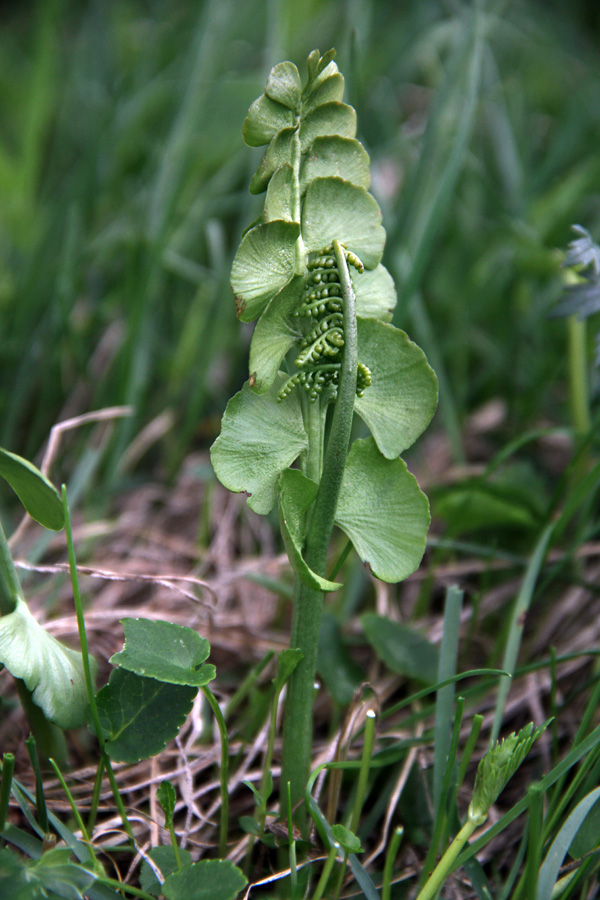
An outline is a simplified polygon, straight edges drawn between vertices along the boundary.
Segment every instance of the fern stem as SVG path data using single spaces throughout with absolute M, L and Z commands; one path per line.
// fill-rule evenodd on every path
M 309 567 L 319 575 L 325 576 L 328 549 L 334 523 L 336 509 L 349 447 L 356 391 L 357 367 L 357 331 L 355 309 L 355 298 L 344 252 L 338 241 L 333 241 L 333 248 L 340 277 L 343 301 L 344 331 L 344 344 L 337 397 L 318 491 L 310 519 L 306 541 L 305 559 Z M 314 684 L 322 612 L 323 594 L 308 587 L 296 577 L 296 585 L 290 646 L 302 650 L 303 658 L 290 677 L 286 701 L 283 730 L 282 785 L 289 781 L 292 807 L 302 799 L 310 767 L 313 734 L 312 719 Z M 298 815 L 300 828 L 306 827 L 306 814 L 303 808 Z M 287 811 L 285 793 L 281 791 L 284 817 Z

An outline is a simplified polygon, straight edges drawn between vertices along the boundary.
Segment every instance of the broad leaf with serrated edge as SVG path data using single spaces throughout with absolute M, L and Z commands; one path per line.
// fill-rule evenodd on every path
M 247 879 L 238 867 L 228 860 L 204 860 L 187 866 L 168 876 L 163 883 L 162 890 L 167 900 L 225 900 L 234 900 L 247 884 Z
M 385 231 L 381 224 L 381 213 L 375 199 L 362 188 L 338 178 L 318 178 L 311 182 L 306 192 L 302 214 L 302 235 L 307 251 L 320 251 L 336 239 L 361 259 L 366 268 L 375 268 L 380 262 L 385 242 Z
M 252 388 L 257 393 L 264 393 L 270 388 L 277 376 L 282 360 L 295 343 L 302 338 L 299 318 L 294 316 L 295 310 L 299 307 L 304 289 L 304 279 L 300 276 L 296 276 L 275 296 L 256 324 L 251 341 L 249 363 L 249 370 L 252 377 Z
M 166 621 L 137 618 L 123 618 L 121 622 L 124 630 L 125 641 L 123 650 L 113 655 L 110 660 L 112 664 L 137 674 L 173 684 L 180 684 L 201 687 L 216 677 L 215 665 L 204 663 L 210 652 L 210 643 L 196 633 L 193 629 Z
M 250 322 L 261 314 L 271 299 L 294 276 L 295 246 L 300 230 L 299 224 L 285 221 L 272 221 L 255 227 L 243 237 L 233 263 L 231 278 L 231 285 L 235 295 L 238 317 L 245 322 Z
M 348 455 L 336 515 L 336 523 L 348 536 L 362 560 L 368 563 L 376 577 L 388 582 L 400 582 L 417 569 L 424 553 L 430 518 L 427 498 L 421 491 L 416 480 L 401 459 L 388 460 L 381 455 L 373 438 L 354 441 Z
M 308 445 L 308 437 L 304 427 L 299 398 L 296 390 L 289 395 L 283 403 L 277 403 L 278 392 L 287 378 L 280 373 L 268 393 L 256 395 L 247 382 L 242 390 L 229 401 L 222 422 L 221 434 L 211 447 L 211 459 L 214 470 L 220 482 L 231 491 L 249 493 L 248 505 L 257 513 L 266 514 L 273 508 L 276 500 L 278 482 L 281 472 L 289 467 Z
M 172 844 L 150 848 L 147 855 L 158 867 L 164 878 L 179 869 L 178 861 Z M 140 872 L 140 886 L 143 891 L 157 896 L 162 893 L 162 888 L 153 870 L 144 858 Z M 179 863 L 184 867 L 191 865 L 193 861 L 191 853 L 183 848 L 179 848 Z
M 374 319 L 357 319 L 358 333 L 359 361 L 370 368 L 372 380 L 362 397 L 356 399 L 355 410 L 369 427 L 381 453 L 389 459 L 394 459 L 414 443 L 430 422 L 437 406 L 437 380 L 422 351 L 403 331 Z
M 282 534 L 290 562 L 301 579 L 312 589 L 326 592 L 338 590 L 343 584 L 329 581 L 311 570 L 304 559 L 302 551 L 302 540 L 305 533 L 304 520 L 317 494 L 318 485 L 296 469 L 289 469 L 281 473 L 279 485 L 279 511 Z
M 171 684 L 138 675 L 117 667 L 111 673 L 108 683 L 97 693 L 96 700 L 107 753 L 113 760 L 128 763 L 134 763 L 151 757 L 161 752 L 169 741 L 175 738 L 192 707 L 198 688 L 186 685 Z
M 8 482 L 23 504 L 29 515 L 45 527 L 57 531 L 62 529 L 64 522 L 62 501 L 56 489 L 44 475 L 27 460 L 0 447 L 0 476 Z
M 242 132 L 245 143 L 250 146 L 257 147 L 269 143 L 276 133 L 293 124 L 294 117 L 291 110 L 263 94 L 257 100 L 252 103 L 244 123 Z
M 32 615 L 23 599 L 18 597 L 14 611 L 0 618 L 0 661 L 14 677 L 23 680 L 28 690 L 33 693 L 33 701 L 41 708 L 48 719 L 63 729 L 77 728 L 84 723 L 88 700 L 81 653 L 66 647 L 45 630 Z M 90 659 L 93 671 L 95 672 L 95 661 Z

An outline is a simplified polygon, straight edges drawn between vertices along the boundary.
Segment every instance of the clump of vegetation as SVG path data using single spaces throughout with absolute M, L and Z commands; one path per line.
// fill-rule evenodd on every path
M 393 900 L 439 897 L 584 898 L 598 894 L 600 810 L 596 587 L 598 489 L 596 382 L 586 318 L 598 307 L 597 160 L 588 153 L 599 136 L 597 55 L 571 10 L 569 28 L 535 5 L 340 2 L 290 3 L 157 4 L 141 18 L 133 0 L 87 8 L 48 3 L 13 30 L 0 29 L 0 93 L 6 101 L 0 140 L 0 309 L 3 319 L 0 443 L 33 459 L 55 420 L 108 406 L 61 425 L 63 451 L 41 470 L 70 483 L 61 493 L 21 455 L 0 450 L 0 473 L 47 532 L 25 520 L 8 541 L 0 530 L 0 650 L 3 716 L 0 725 L 0 894 L 18 898 L 221 900 L 264 897 Z M 307 30 L 339 48 L 346 82 L 330 53 L 311 52 L 305 76 L 291 61 L 261 71 L 262 59 L 305 59 Z M 585 222 L 565 257 L 557 252 L 572 221 Z M 1 512 L 8 535 L 17 507 L 13 498 Z

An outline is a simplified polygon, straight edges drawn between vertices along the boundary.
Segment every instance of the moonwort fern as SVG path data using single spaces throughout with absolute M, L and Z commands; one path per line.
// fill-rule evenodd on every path
M 244 234 L 234 260 L 231 279 L 238 316 L 244 323 L 257 320 L 250 347 L 249 380 L 228 404 L 211 456 L 217 477 L 229 490 L 249 493 L 248 504 L 256 513 L 268 514 L 277 503 L 284 542 L 295 573 L 296 584 L 290 644 L 304 654 L 288 685 L 283 740 L 283 784 L 290 781 L 292 805 L 301 798 L 308 775 L 312 737 L 312 700 L 323 596 L 341 585 L 326 578 L 328 548 L 334 525 L 343 530 L 376 577 L 395 583 L 417 569 L 425 547 L 429 518 L 428 501 L 399 456 L 429 424 L 437 403 L 437 381 L 421 350 L 389 322 L 397 298 L 392 278 L 381 262 L 385 240 L 379 207 L 370 192 L 369 156 L 356 138 L 356 113 L 342 101 L 345 82 L 335 63 L 333 49 L 321 57 L 317 49 L 308 56 L 308 78 L 303 88 L 296 65 L 286 61 L 271 69 L 264 92 L 251 106 L 242 131 L 247 145 L 267 147 L 249 188 L 252 193 L 266 193 L 262 216 Z M 369 428 L 372 436 L 350 442 L 355 412 Z

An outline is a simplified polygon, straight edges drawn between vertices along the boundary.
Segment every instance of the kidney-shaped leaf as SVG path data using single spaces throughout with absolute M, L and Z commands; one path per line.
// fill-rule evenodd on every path
M 256 100 L 252 104 L 245 119 L 242 132 L 245 143 L 250 146 L 255 147 L 269 143 L 276 133 L 282 129 L 291 126 L 294 118 L 291 110 L 263 94 Z
M 108 683 L 97 693 L 96 700 L 100 721 L 106 742 L 106 751 L 113 760 L 132 764 L 160 753 L 168 741 L 176 737 L 191 708 L 198 689 L 192 686 L 166 683 L 155 679 L 140 676 L 121 668 L 116 668 L 111 673 Z
M 297 391 L 293 391 L 282 404 L 277 402 L 277 395 L 286 378 L 280 373 L 269 391 L 262 395 L 254 394 L 248 383 L 229 402 L 223 416 L 221 434 L 211 447 L 211 459 L 214 470 L 220 482 L 232 492 L 249 492 L 248 506 L 259 514 L 267 514 L 273 507 L 276 500 L 278 483 L 281 472 L 289 467 L 308 445 L 308 438 L 304 426 Z
M 294 174 L 292 166 L 285 164 L 275 171 L 269 183 L 264 208 L 264 217 L 266 222 L 277 220 L 294 221 Z
M 162 890 L 167 900 L 223 900 L 234 900 L 247 884 L 247 879 L 238 867 L 228 860 L 204 860 L 184 867 L 168 876 L 163 883 Z
M 201 687 L 216 677 L 216 670 L 212 664 L 204 664 L 210 652 L 210 643 L 190 628 L 165 621 L 159 621 L 140 618 L 126 618 L 121 620 L 125 636 L 124 650 L 112 655 L 110 662 L 136 674 L 157 679 L 164 682 Z
M 169 844 L 152 848 L 148 852 L 148 856 L 157 866 L 164 878 L 179 869 L 178 862 L 173 846 Z M 162 887 L 149 863 L 144 858 L 140 872 L 140 886 L 143 891 L 157 896 L 162 893 Z M 191 865 L 193 861 L 191 853 L 183 848 L 178 848 L 178 852 L 180 864 L 184 867 Z
M 386 582 L 401 581 L 417 569 L 424 553 L 430 518 L 427 498 L 421 491 L 416 480 L 401 459 L 388 460 L 380 454 L 373 438 L 354 441 L 348 455 L 336 515 L 336 523 L 349 537 L 361 559 L 369 564 L 375 576 Z
M 403 331 L 374 319 L 358 319 L 358 335 L 359 361 L 368 366 L 371 372 L 372 382 L 361 398 L 357 398 L 355 406 L 356 411 L 369 427 L 382 454 L 389 459 L 394 459 L 414 442 L 429 424 L 437 405 L 437 379 L 423 352 Z
M 295 244 L 299 234 L 300 227 L 298 223 L 276 220 L 255 227 L 245 234 L 238 249 L 232 266 L 231 285 L 235 295 L 238 317 L 245 322 L 250 322 L 260 315 L 274 295 L 294 276 Z
M 288 469 L 281 473 L 279 492 L 279 510 L 281 527 L 285 545 L 292 566 L 302 580 L 312 589 L 326 592 L 338 590 L 343 584 L 329 581 L 311 570 L 304 559 L 302 551 L 302 539 L 304 532 L 304 519 L 316 496 L 319 486 L 296 469 Z
M 385 267 L 381 264 L 372 270 L 366 269 L 361 273 L 352 268 L 351 275 L 356 301 L 356 313 L 359 318 L 375 318 L 385 321 L 390 321 L 392 317 L 392 312 L 397 303 L 397 295 L 393 279 Z
M 312 84 L 310 92 L 303 102 L 303 113 L 305 114 L 316 107 L 330 102 L 343 100 L 344 91 L 344 78 L 337 68 L 336 62 L 331 62 L 319 75 Z
M 56 489 L 38 469 L 25 459 L 0 447 L 0 475 L 8 482 L 20 499 L 30 516 L 47 528 L 58 531 L 62 529 L 64 522 L 62 501 Z
M 312 143 L 308 151 L 303 157 L 300 173 L 301 192 L 304 192 L 311 181 L 319 177 L 340 177 L 356 185 L 368 189 L 370 182 L 370 168 L 369 157 L 365 149 L 357 140 L 334 135 L 317 137 Z
M 324 136 L 336 135 L 352 139 L 356 134 L 356 114 L 353 108 L 346 104 L 334 101 L 318 106 L 301 120 L 300 127 L 300 135 L 301 149 L 304 154 L 316 138 Z
M 269 145 L 251 181 L 249 189 L 251 194 L 259 194 L 265 190 L 273 173 L 284 164 L 292 164 L 294 136 L 297 130 L 297 126 L 284 129 L 277 134 Z
M 299 104 L 301 96 L 301 82 L 299 73 L 297 67 L 292 63 L 288 61 L 277 64 L 270 70 L 265 89 L 265 94 L 271 99 L 287 107 L 292 110 L 296 110 Z
M 375 268 L 380 262 L 385 242 L 385 231 L 381 224 L 381 213 L 375 200 L 365 189 L 338 178 L 317 178 L 310 183 L 306 192 L 302 214 L 302 235 L 308 251 L 320 251 L 337 238 L 348 250 L 357 254 L 367 268 Z
M 264 393 L 271 387 L 277 376 L 282 360 L 295 343 L 301 339 L 300 320 L 294 316 L 294 311 L 299 307 L 304 289 L 304 279 L 300 276 L 296 276 L 274 297 L 258 321 L 252 336 L 250 348 L 249 369 L 252 380 L 252 389 L 258 394 Z
M 33 616 L 22 598 L 17 598 L 15 611 L 0 618 L 0 661 L 14 677 L 23 680 L 28 690 L 33 692 L 33 700 L 44 712 L 48 719 L 63 729 L 74 728 L 84 724 L 88 700 L 81 653 L 66 647 L 52 636 Z M 95 661 L 91 659 L 92 667 L 95 668 Z

